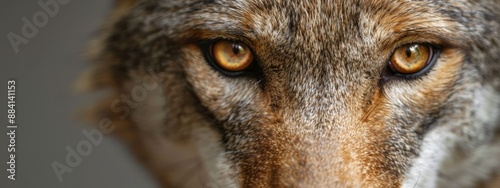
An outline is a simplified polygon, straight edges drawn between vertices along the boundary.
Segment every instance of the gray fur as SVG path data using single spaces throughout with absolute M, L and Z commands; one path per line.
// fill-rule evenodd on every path
M 113 88 L 115 97 L 132 92 L 135 85 L 143 81 L 145 76 L 151 76 L 159 86 L 148 90 L 147 99 L 137 101 L 136 108 L 121 102 L 116 107 L 130 107 L 132 115 L 127 117 L 124 110 L 110 109 L 112 99 L 103 101 L 99 116 L 113 116 L 123 125 L 117 132 L 165 187 L 189 187 L 201 186 L 242 187 L 471 187 L 481 185 L 496 186 L 490 182 L 500 175 L 500 123 L 500 2 L 496 0 L 474 0 L 368 1 L 352 0 L 315 1 L 215 0 L 142 0 L 130 6 L 121 6 L 95 46 L 96 63 L 87 85 L 94 88 Z M 251 47 L 258 61 L 258 71 L 251 76 L 228 77 L 222 74 L 207 64 L 198 45 L 202 41 L 219 38 L 240 41 Z M 397 47 L 411 43 L 430 43 L 441 47 L 442 51 L 436 64 L 430 72 L 418 78 L 406 79 L 386 75 L 389 57 Z M 194 173 L 189 173 L 190 164 L 198 164 Z M 191 163 L 178 163 L 183 158 L 192 159 Z M 184 172 L 191 178 L 186 178 L 176 172 Z M 178 169 L 169 168 L 173 163 Z

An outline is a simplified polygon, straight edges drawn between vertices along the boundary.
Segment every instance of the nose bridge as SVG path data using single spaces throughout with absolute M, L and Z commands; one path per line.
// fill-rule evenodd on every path
M 315 52 L 308 51 L 308 53 L 301 53 L 302 57 L 289 61 L 296 66 L 287 67 L 288 72 L 293 72 L 285 79 L 283 85 L 285 98 L 283 102 L 287 103 L 283 109 L 284 125 L 289 132 L 297 135 L 297 142 L 289 143 L 293 149 L 292 153 L 298 154 L 290 157 L 292 162 L 289 166 L 295 169 L 308 169 L 301 176 L 308 185 L 316 185 L 316 187 L 330 187 L 334 185 L 342 186 L 353 182 L 357 182 L 359 178 L 355 173 L 358 169 L 346 169 L 347 163 L 342 150 L 345 146 L 353 143 L 344 135 L 359 123 L 362 109 L 363 92 L 369 92 L 363 90 L 363 80 L 355 80 L 355 76 L 350 75 L 353 71 L 346 69 L 346 63 L 352 63 L 342 55 L 338 56 L 332 52 Z M 317 185 L 325 182 L 329 184 Z
M 287 127 L 288 132 L 294 134 L 296 139 L 285 144 L 289 146 L 288 156 L 285 163 L 288 168 L 284 171 L 301 172 L 303 173 L 290 175 L 296 179 L 300 179 L 299 185 L 303 184 L 307 187 L 348 187 L 355 186 L 356 183 L 361 183 L 359 174 L 355 173 L 360 171 L 357 166 L 350 161 L 346 160 L 345 150 L 348 145 L 352 145 L 352 141 L 345 139 L 345 135 L 347 129 L 351 129 L 349 125 L 343 124 L 349 122 L 346 120 L 340 120 L 342 115 L 336 115 L 332 113 L 322 115 L 315 115 L 306 109 L 297 114 L 283 125 Z M 302 114 L 309 114 L 309 117 L 305 116 Z
M 371 134 L 364 129 L 360 130 L 355 127 L 359 126 L 363 126 L 356 115 L 354 115 L 346 105 L 350 105 L 348 101 L 340 97 L 339 102 L 326 102 L 335 96 L 329 96 L 303 103 L 294 110 L 288 112 L 284 124 L 288 132 L 296 136 L 295 140 L 286 144 L 290 146 L 288 161 L 287 165 L 291 171 L 298 171 L 303 173 L 296 175 L 306 186 L 319 187 L 358 187 L 364 183 L 360 173 L 364 167 L 360 166 L 362 152 L 368 152 L 368 143 L 362 140 L 364 135 Z
M 361 91 L 357 91 L 362 87 L 359 80 L 353 80 L 351 73 L 352 71 L 345 68 L 346 61 L 340 58 L 335 59 L 325 53 L 317 53 L 302 60 L 296 60 L 297 66 L 291 67 L 288 71 L 293 72 L 287 80 L 288 84 L 284 85 L 285 92 L 288 98 L 285 102 L 292 103 L 291 106 L 295 113 L 302 113 L 300 117 L 314 117 L 320 119 L 331 119 L 336 116 L 341 116 L 346 115 L 355 105 L 355 99 Z
M 288 99 L 284 101 L 289 103 L 287 108 L 283 108 L 284 123 L 289 132 L 296 134 L 297 138 L 297 142 L 289 143 L 293 149 L 292 153 L 298 154 L 291 157 L 291 159 L 295 158 L 289 166 L 296 170 L 305 171 L 300 176 L 308 186 L 314 185 L 317 187 L 328 187 L 334 185 L 340 185 L 338 180 L 341 173 L 340 167 L 342 162 L 338 150 L 336 136 L 339 132 L 339 124 L 346 121 L 348 117 L 348 89 L 341 79 L 335 79 L 335 76 L 330 66 L 319 66 L 315 67 L 306 67 L 296 71 L 300 73 L 293 77 L 289 78 L 289 83 L 285 86 Z M 320 185 L 316 184 L 327 182 L 330 184 Z

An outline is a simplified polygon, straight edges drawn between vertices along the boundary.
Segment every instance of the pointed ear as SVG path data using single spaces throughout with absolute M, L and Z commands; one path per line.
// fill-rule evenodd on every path
M 139 0 L 115 0 L 114 3 L 114 12 L 115 16 L 116 14 L 120 15 L 128 11 L 132 6 L 136 4 Z
M 85 52 L 81 55 L 93 62 L 91 66 L 84 71 L 76 81 L 72 89 L 74 93 L 79 93 L 93 91 L 105 88 L 116 87 L 120 83 L 115 73 L 117 65 L 121 63 L 111 55 L 107 53 L 104 42 L 111 32 L 112 32 L 114 23 L 130 11 L 130 9 L 140 0 L 115 0 L 112 9 L 112 13 L 107 16 L 105 21 L 96 38 L 90 41 Z
M 115 7 L 118 8 L 125 8 L 130 7 L 136 3 L 137 2 L 139 1 L 137 0 L 116 0 L 115 3 Z

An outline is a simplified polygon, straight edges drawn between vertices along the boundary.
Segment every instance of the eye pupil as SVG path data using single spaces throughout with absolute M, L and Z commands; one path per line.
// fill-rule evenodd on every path
M 237 55 L 242 51 L 242 47 L 239 45 L 235 43 L 233 43 L 232 46 L 232 50 L 235 55 Z
M 414 50 L 414 48 L 412 47 L 408 47 L 410 48 L 406 48 L 406 54 L 407 58 L 410 58 L 412 54 L 412 50 Z

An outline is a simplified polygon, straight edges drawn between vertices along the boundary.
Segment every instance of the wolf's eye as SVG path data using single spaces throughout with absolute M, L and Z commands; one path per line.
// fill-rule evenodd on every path
M 253 54 L 251 50 L 245 45 L 239 42 L 230 41 L 226 40 L 221 40 L 211 44 L 209 48 L 210 52 L 211 59 L 212 59 L 216 66 L 225 71 L 232 72 L 237 72 L 244 71 L 252 65 L 253 61 Z
M 431 67 L 430 65 L 434 63 L 435 60 L 434 55 L 434 50 L 431 45 L 421 44 L 409 44 L 401 47 L 395 50 L 390 59 L 389 66 L 392 71 L 397 75 L 402 76 L 418 76 L 428 71 Z

